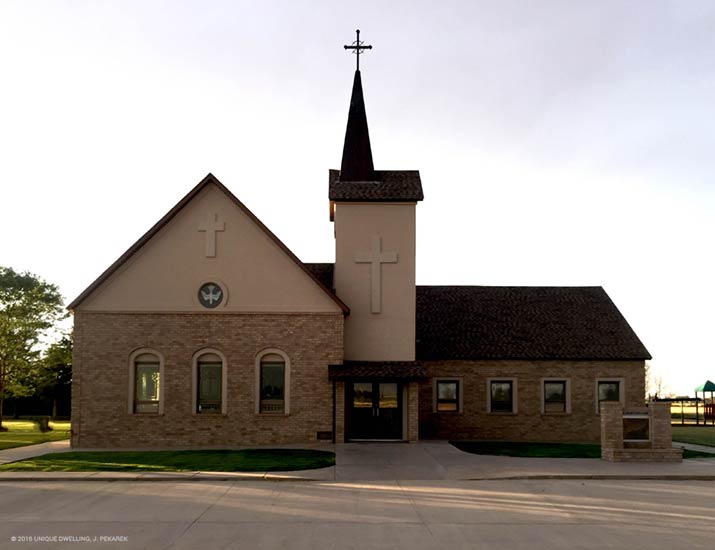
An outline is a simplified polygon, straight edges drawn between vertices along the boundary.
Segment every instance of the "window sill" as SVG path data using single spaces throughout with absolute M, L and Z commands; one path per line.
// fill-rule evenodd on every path
M 196 417 L 205 417 L 210 418 L 223 417 L 227 417 L 229 413 L 203 413 L 193 412 L 192 415 Z
M 436 410 L 432 412 L 434 413 L 432 414 L 447 415 L 464 415 L 463 411 L 440 411 Z
M 541 416 L 568 416 L 572 415 L 572 412 L 568 411 L 564 411 L 566 412 L 543 412 L 542 411 Z
M 487 411 L 487 415 L 504 416 L 516 415 L 519 413 L 514 411 L 509 412 L 505 411 Z
M 254 413 L 254 416 L 258 417 L 267 418 L 279 418 L 286 417 L 290 416 L 290 413 Z

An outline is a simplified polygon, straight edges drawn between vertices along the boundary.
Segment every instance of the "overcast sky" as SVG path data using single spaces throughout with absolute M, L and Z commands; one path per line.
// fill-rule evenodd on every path
M 419 169 L 426 197 L 418 207 L 417 284 L 526 285 L 603 285 L 654 357 L 652 366 L 672 392 L 692 395 L 694 386 L 715 377 L 714 339 L 715 202 L 715 1 L 470 1 L 408 2 L 70 1 L 1 0 L 0 5 L 0 264 L 34 272 L 59 286 L 68 303 L 209 172 L 217 176 L 304 261 L 334 261 L 334 241 L 327 208 L 328 168 L 339 168 L 355 59 L 341 47 L 353 41 L 356 27 L 374 48 L 360 60 L 375 164 L 377 169 Z

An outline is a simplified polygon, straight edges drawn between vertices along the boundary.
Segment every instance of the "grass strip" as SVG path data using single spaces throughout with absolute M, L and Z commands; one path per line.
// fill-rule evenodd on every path
M 673 426 L 673 440 L 680 442 L 715 447 L 715 426 Z
M 5 432 L 0 432 L 0 450 L 19 447 L 60 440 L 69 439 L 70 435 L 70 422 L 50 422 L 49 424 L 52 430 L 44 433 L 40 432 L 35 423 L 31 421 L 21 420 L 3 420 L 3 426 L 9 430 Z
M 245 450 L 152 451 L 117 451 L 52 453 L 0 466 L 0 471 L 38 471 L 55 472 L 62 471 L 159 472 L 184 471 L 243 472 L 305 470 L 331 466 L 335 464 L 335 454 L 328 451 L 292 449 L 249 449 Z
M 461 450 L 472 454 L 520 457 L 547 458 L 601 458 L 600 444 L 554 443 L 524 442 L 492 441 L 449 441 L 452 445 Z M 683 458 L 715 458 L 714 454 L 684 449 Z

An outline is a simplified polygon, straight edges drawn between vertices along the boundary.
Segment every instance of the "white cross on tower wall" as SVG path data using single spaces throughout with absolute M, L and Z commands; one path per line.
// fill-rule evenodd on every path
M 225 222 L 219 219 L 218 213 L 214 213 L 207 216 L 206 220 L 200 223 L 198 229 L 199 232 L 206 232 L 206 257 L 216 257 L 216 233 L 221 232 L 225 230 Z
M 371 264 L 371 273 L 370 277 L 371 283 L 371 313 L 381 313 L 381 264 L 386 263 L 398 263 L 398 256 L 396 252 L 382 252 L 381 247 L 381 237 L 377 236 L 373 236 L 371 240 L 371 252 L 359 252 L 355 254 L 355 263 L 367 263 Z

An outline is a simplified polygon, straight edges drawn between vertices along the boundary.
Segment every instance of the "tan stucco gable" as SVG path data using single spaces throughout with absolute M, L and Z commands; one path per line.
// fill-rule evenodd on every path
M 93 311 L 155 311 L 160 312 L 183 311 L 208 312 L 348 312 L 347 307 L 312 275 L 286 246 L 274 235 L 225 187 L 210 173 L 165 216 L 76 299 L 70 304 L 69 309 Z M 198 290 L 205 282 L 217 282 L 225 291 L 221 305 L 214 309 L 205 309 L 198 301 Z M 214 225 L 219 230 L 214 233 L 209 229 Z

